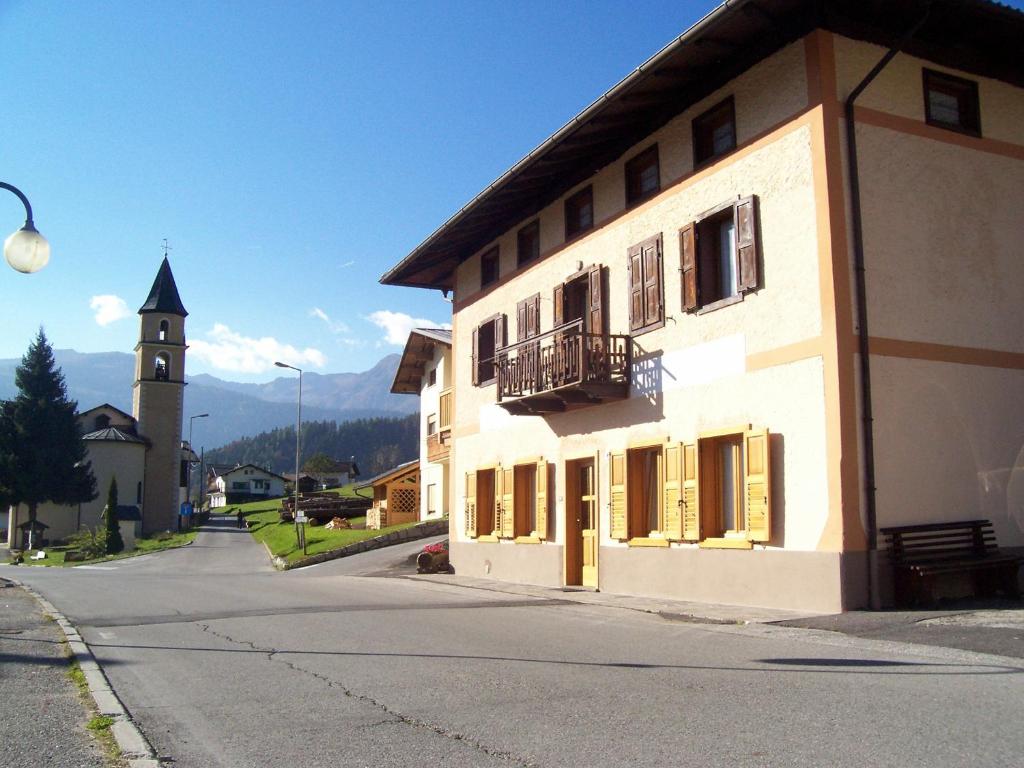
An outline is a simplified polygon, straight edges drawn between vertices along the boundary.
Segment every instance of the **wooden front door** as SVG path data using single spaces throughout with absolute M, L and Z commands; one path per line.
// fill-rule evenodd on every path
M 598 555 L 599 547 L 597 491 L 594 459 L 587 458 L 566 463 L 566 531 L 565 584 L 598 587 Z
M 593 460 L 580 462 L 578 467 L 579 477 L 579 500 L 578 507 L 581 542 L 581 558 L 582 562 L 581 577 L 582 586 L 598 588 L 598 553 L 599 547 L 597 494 Z

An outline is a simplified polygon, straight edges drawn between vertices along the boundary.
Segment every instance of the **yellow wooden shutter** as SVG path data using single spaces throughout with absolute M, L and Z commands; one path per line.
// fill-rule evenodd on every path
M 613 539 L 628 539 L 627 513 L 626 454 L 622 452 L 610 454 L 610 489 L 611 511 L 610 534 Z
M 514 518 L 515 514 L 515 505 L 514 492 L 515 488 L 514 475 L 514 468 L 510 467 L 506 469 L 501 469 L 502 478 L 501 512 L 501 536 L 511 538 L 515 536 Z
M 465 474 L 465 520 L 466 536 L 474 539 L 477 535 L 477 509 L 476 486 L 476 472 L 470 472 Z
M 680 446 L 677 442 L 663 446 L 663 493 L 664 525 L 663 532 L 667 539 L 682 540 L 682 517 L 680 468 Z
M 749 538 L 753 541 L 765 542 L 770 540 L 771 530 L 770 440 L 768 429 L 746 431 L 744 435 L 744 478 L 746 498 L 746 525 Z
M 536 519 L 536 528 L 535 532 L 538 538 L 543 539 L 547 538 L 548 522 L 548 503 L 547 490 L 549 469 L 546 461 L 542 460 L 537 462 L 535 483 L 536 493 L 535 503 Z
M 682 469 L 681 473 L 682 487 L 682 536 L 685 540 L 694 541 L 700 540 L 701 536 L 699 501 L 699 477 L 697 444 L 691 443 L 682 445 Z

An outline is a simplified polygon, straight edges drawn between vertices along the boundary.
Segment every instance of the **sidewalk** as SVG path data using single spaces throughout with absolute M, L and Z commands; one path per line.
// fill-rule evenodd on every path
M 70 661 L 65 652 L 64 638 L 57 625 L 46 617 L 36 600 L 24 590 L 0 578 L 0 766 L 54 766 L 102 768 L 108 765 L 103 749 L 89 734 L 85 726 L 90 716 L 73 681 L 67 676 Z
M 1024 601 L 1004 599 L 966 600 L 945 604 L 938 610 L 904 610 L 858 611 L 828 615 L 777 609 L 713 604 L 612 594 L 577 588 L 557 588 L 517 584 L 454 574 L 408 575 L 404 577 L 467 588 L 568 602 L 617 608 L 656 614 L 670 620 L 720 624 L 774 624 L 792 628 L 830 631 L 860 638 L 933 646 L 1024 659 Z

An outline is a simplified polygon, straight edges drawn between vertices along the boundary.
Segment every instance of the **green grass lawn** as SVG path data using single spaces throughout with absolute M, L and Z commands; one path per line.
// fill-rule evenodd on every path
M 279 513 L 281 499 L 259 501 L 231 507 L 231 513 L 235 515 L 240 507 L 250 524 L 250 531 L 256 540 L 265 543 L 273 555 L 292 563 L 307 556 L 335 550 L 356 542 L 375 537 L 393 531 L 413 526 L 417 523 L 409 523 L 377 530 L 365 530 L 365 517 L 350 518 L 353 529 L 329 530 L 321 526 L 306 525 L 307 552 L 305 556 L 297 543 L 294 523 L 280 521 Z M 344 493 L 345 487 L 337 491 Z
M 70 567 L 112 561 L 187 545 L 195 539 L 196 531 L 178 533 L 162 533 L 149 537 L 136 539 L 136 550 L 90 560 L 81 561 L 65 562 L 65 554 L 72 548 L 68 546 L 56 546 L 43 548 L 47 555 L 46 559 L 38 560 L 31 560 L 29 556 L 37 550 L 26 551 L 23 564 L 37 566 L 55 566 Z

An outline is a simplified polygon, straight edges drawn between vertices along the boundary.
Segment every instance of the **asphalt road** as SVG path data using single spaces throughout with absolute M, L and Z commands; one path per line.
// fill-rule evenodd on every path
M 626 766 L 1019 766 L 1024 749 L 1024 662 L 787 627 L 700 625 L 627 610 L 467 589 L 439 583 L 352 574 L 397 572 L 422 542 L 285 573 L 272 571 L 260 546 L 226 522 L 202 533 L 191 547 L 90 568 L 18 569 L 17 577 L 33 584 L 77 624 L 119 696 L 157 750 L 175 768 L 294 766 Z

